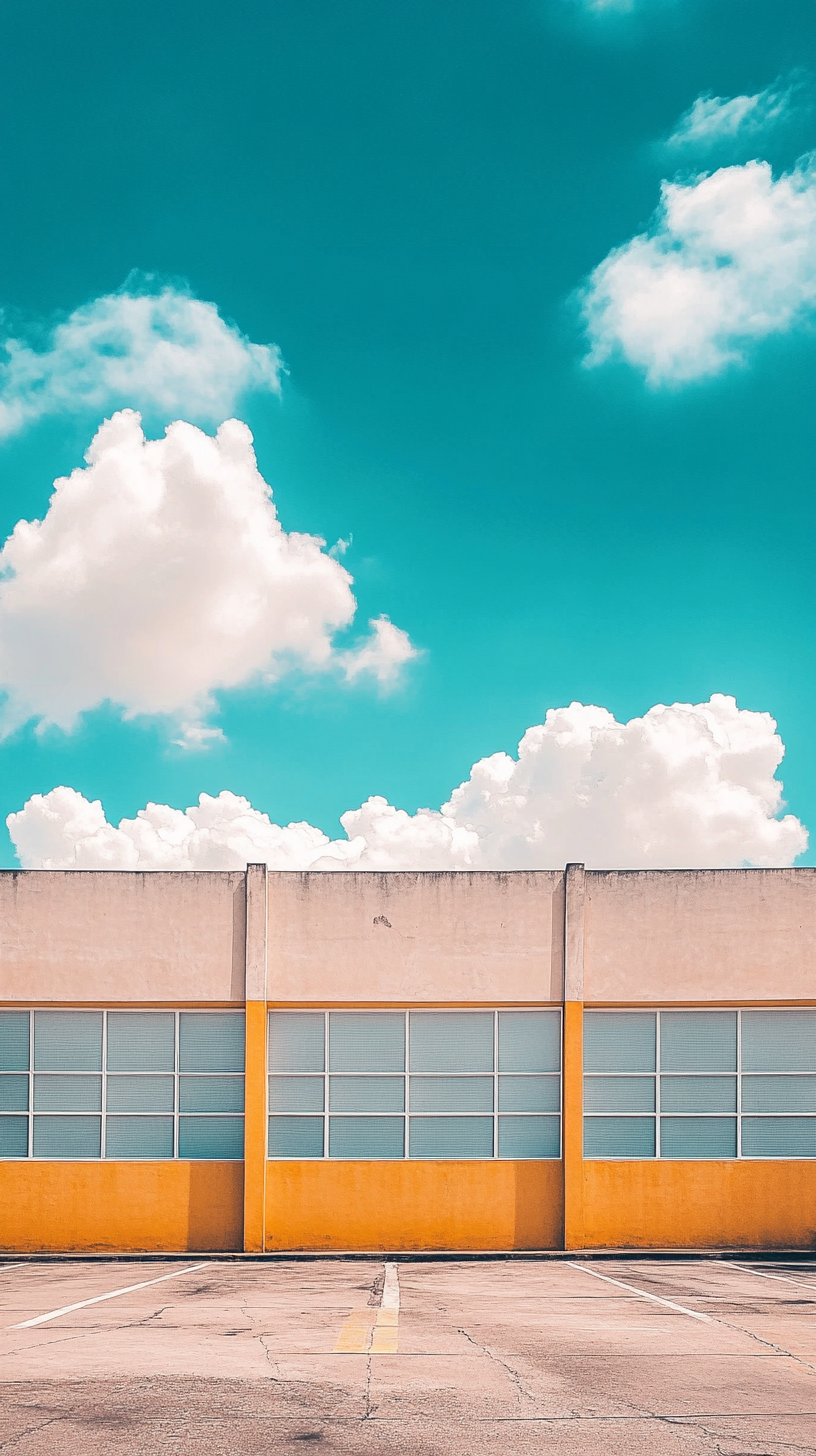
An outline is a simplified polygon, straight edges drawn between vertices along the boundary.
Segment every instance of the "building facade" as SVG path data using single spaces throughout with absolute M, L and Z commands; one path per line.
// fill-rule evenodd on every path
M 532 1250 L 602 1248 L 815 1247 L 816 1243 L 816 870 L 586 872 L 577 864 L 560 871 L 493 873 L 273 873 L 253 864 L 245 872 L 5 872 L 0 877 L 0 1248 L 6 1251 Z

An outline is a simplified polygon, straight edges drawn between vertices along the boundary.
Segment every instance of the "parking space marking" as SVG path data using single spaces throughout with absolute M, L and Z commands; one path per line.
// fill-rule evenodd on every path
M 383 1290 L 379 1307 L 368 1306 L 351 1312 L 341 1329 L 334 1347 L 334 1353 L 355 1353 L 392 1354 L 397 1352 L 400 1293 L 397 1264 L 389 1262 L 385 1266 Z
M 805 1288 L 816 1294 L 816 1284 L 803 1282 L 785 1275 L 773 1274 L 758 1270 L 730 1261 L 719 1261 L 723 1266 L 764 1278 L 786 1282 Z
M 623 1289 L 643 1299 L 650 1300 L 700 1321 L 708 1323 L 716 1323 L 709 1316 L 643 1290 L 624 1282 L 599 1273 L 579 1263 L 569 1263 L 568 1266 Z
M 191 1266 L 165 1275 L 106 1293 L 69 1305 L 11 1326 L 12 1329 L 24 1329 L 40 1325 L 82 1308 L 101 1302 L 193 1272 L 210 1267 L 213 1261 L 207 1261 L 195 1266 Z

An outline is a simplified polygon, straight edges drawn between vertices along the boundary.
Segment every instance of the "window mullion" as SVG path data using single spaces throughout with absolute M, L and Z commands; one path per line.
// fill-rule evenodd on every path
M 106 1155 L 107 1098 L 107 1044 L 108 1014 L 107 1010 L 103 1010 L 102 1017 L 102 1061 L 101 1100 L 101 1125 L 100 1158 L 104 1159 Z
M 659 1159 L 661 1155 L 661 1039 L 661 1012 L 658 1008 L 656 1012 L 655 1029 L 655 1075 L 654 1079 L 655 1089 L 655 1158 Z

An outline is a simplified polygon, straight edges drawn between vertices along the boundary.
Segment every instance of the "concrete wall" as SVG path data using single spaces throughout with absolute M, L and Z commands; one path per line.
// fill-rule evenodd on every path
M 246 879 L 244 872 L 206 873 L 26 871 L 0 873 L 0 1001 L 74 1003 L 244 1001 Z
M 816 869 L 779 870 L 587 872 L 585 878 L 584 1001 L 638 1003 L 729 1001 L 816 1000 Z
M 270 874 L 269 883 L 268 997 L 271 1001 L 330 1002 L 560 1002 L 563 992 L 563 915 L 564 875 L 561 871 L 501 873 L 334 873 Z

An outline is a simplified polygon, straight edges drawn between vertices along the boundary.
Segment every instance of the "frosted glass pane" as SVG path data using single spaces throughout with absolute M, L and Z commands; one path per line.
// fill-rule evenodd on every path
M 121 1075 L 107 1077 L 107 1112 L 112 1113 L 174 1112 L 174 1079 L 169 1076 L 152 1075 L 144 1076 L 132 1076 Z
M 742 1113 L 805 1112 L 816 1112 L 816 1077 L 787 1075 L 781 1076 L 743 1076 L 742 1083 Z
M 106 1120 L 106 1158 L 127 1160 L 144 1159 L 168 1159 L 173 1157 L 173 1117 L 146 1116 L 138 1117 L 109 1116 Z
M 33 1141 L 33 1153 L 35 1157 L 54 1159 L 97 1158 L 101 1157 L 101 1117 L 84 1116 L 36 1116 L 34 1120 Z
M 614 1013 L 586 1012 L 584 1016 L 584 1071 L 623 1072 L 654 1071 L 656 1063 L 656 1018 L 654 1013 L 628 1012 Z
M 737 1103 L 736 1077 L 714 1076 L 662 1076 L 660 1085 L 661 1112 L 697 1112 L 702 1113 L 735 1112 Z
M 400 1117 L 340 1117 L 329 1118 L 329 1157 L 349 1159 L 402 1159 L 404 1154 L 404 1119 Z
M 651 1117 L 606 1117 L 586 1116 L 584 1120 L 584 1157 L 588 1159 L 643 1159 L 655 1157 L 655 1119 Z
M 298 1012 L 288 1013 L 270 1012 L 268 1025 L 269 1043 L 269 1069 L 274 1072 L 323 1072 L 325 1068 L 325 1015 L 321 1013 Z
M 274 1116 L 269 1118 L 269 1139 L 268 1156 L 273 1159 L 323 1158 L 324 1119 L 320 1117 Z
M 29 1069 L 29 1012 L 0 1012 L 0 1071 L 25 1071 Z
M 410 1105 L 412 1113 L 421 1112 L 493 1112 L 494 1081 L 492 1077 L 472 1077 L 468 1076 L 454 1077 L 431 1077 L 411 1076 L 410 1081 Z
M 329 1107 L 332 1112 L 360 1112 L 383 1113 L 404 1111 L 405 1084 L 404 1077 L 331 1076 L 329 1087 Z
M 493 1117 L 466 1117 L 410 1117 L 410 1157 L 445 1160 L 476 1159 L 491 1159 L 493 1155 Z
M 0 1118 L 0 1158 L 28 1157 L 28 1118 L 17 1116 L 5 1116 Z
M 34 1111 L 67 1112 L 102 1111 L 102 1076 L 34 1075 Z
M 34 1066 L 36 1070 L 53 1071 L 102 1071 L 102 1013 L 85 1011 L 68 1012 L 38 1011 L 34 1013 Z
M 561 1017 L 558 1011 L 512 1011 L 498 1013 L 498 1071 L 503 1072 L 558 1072 L 561 1064 Z
M 299 1077 L 271 1076 L 269 1080 L 269 1113 L 322 1113 L 324 1109 L 324 1077 Z
M 403 1013 L 331 1013 L 329 1017 L 329 1067 L 332 1072 L 356 1072 L 403 1071 L 405 1064 L 405 1018 Z
M 410 1065 L 413 1072 L 493 1072 L 493 1048 L 494 1020 L 492 1012 L 459 1013 L 411 1012 L 410 1017 Z
M 556 1076 L 512 1076 L 504 1075 L 499 1078 L 499 1110 L 503 1112 L 560 1112 L 560 1078 Z
M 584 1076 L 584 1109 L 586 1113 L 601 1112 L 646 1112 L 655 1110 L 655 1078 L 651 1076 Z
M 755 1158 L 816 1158 L 816 1117 L 742 1117 L 742 1157 Z
M 237 1076 L 182 1076 L 179 1080 L 179 1111 L 183 1113 L 196 1112 L 244 1112 L 244 1078 Z
M 243 1158 L 244 1130 L 244 1119 L 240 1117 L 228 1117 L 186 1116 L 179 1119 L 179 1159 L 239 1160 Z
M 684 1072 L 720 1072 L 735 1071 L 737 1063 L 737 1014 L 732 1011 L 674 1011 L 661 1013 L 661 1070 Z
M 244 1072 L 245 1019 L 243 1013 L 182 1013 L 179 1017 L 179 1067 L 181 1072 Z
M 503 1117 L 498 1119 L 498 1157 L 510 1159 L 551 1159 L 560 1157 L 560 1118 L 556 1116 Z
M 771 1011 L 747 1010 L 742 1012 L 742 1066 L 744 1071 L 769 1071 L 816 1072 L 816 1011 L 808 1009 Z
M 661 1117 L 661 1157 L 696 1160 L 710 1158 L 721 1158 L 728 1159 L 736 1157 L 736 1118 L 722 1117 Z
M 173 1072 L 175 1068 L 175 1015 L 171 1012 L 142 1013 L 138 1012 L 110 1012 L 108 1016 L 107 1037 L 107 1069 L 112 1072 Z
M 29 1089 L 29 1078 L 27 1074 L 6 1074 L 0 1076 L 0 1112 L 28 1111 Z

